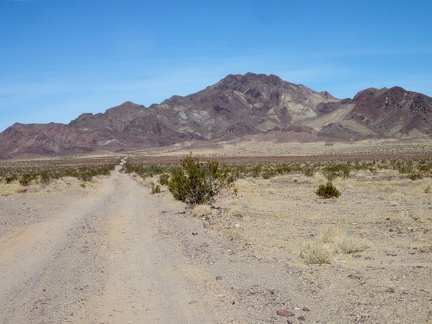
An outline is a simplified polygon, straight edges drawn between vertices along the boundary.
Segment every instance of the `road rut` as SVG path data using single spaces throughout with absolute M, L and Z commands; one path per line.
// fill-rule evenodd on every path
M 197 302 L 196 280 L 200 277 L 199 270 L 189 267 L 175 246 L 167 246 L 158 235 L 157 222 L 160 206 L 150 198 L 150 194 L 127 175 L 120 173 L 118 166 L 110 177 L 103 180 L 100 188 L 71 202 L 61 211 L 48 212 L 40 222 L 29 224 L 20 229 L 16 234 L 0 244 L 0 300 L 0 322 L 5 323 L 172 323 L 202 323 L 205 316 L 207 322 L 212 321 L 202 302 Z

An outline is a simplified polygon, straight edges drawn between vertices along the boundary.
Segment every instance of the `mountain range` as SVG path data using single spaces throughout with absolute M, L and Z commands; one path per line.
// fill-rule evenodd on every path
M 55 123 L 43 124 L 14 124 L 0 134 L 0 159 L 24 157 L 67 155 L 107 151 L 113 152 L 138 150 L 171 145 L 177 143 L 195 141 L 217 142 L 238 139 L 246 139 L 252 135 L 273 140 L 309 142 L 318 141 L 354 141 L 372 138 L 394 138 L 399 139 L 432 138 L 432 98 L 420 93 L 412 92 L 399 87 L 378 89 L 369 88 L 356 94 L 354 98 L 339 99 L 326 92 L 317 92 L 304 86 L 287 82 L 274 75 L 248 73 L 244 75 L 229 75 L 220 81 L 196 93 L 185 96 L 173 96 L 158 104 L 154 104 L 149 107 L 127 102 L 98 114 L 84 113 L 68 124 Z

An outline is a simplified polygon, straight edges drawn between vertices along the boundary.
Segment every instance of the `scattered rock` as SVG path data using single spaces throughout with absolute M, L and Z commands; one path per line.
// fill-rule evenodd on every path
M 298 318 L 297 316 L 297 320 L 301 321 L 305 321 L 307 319 L 303 316 L 299 316 Z
M 357 280 L 361 279 L 361 277 L 353 274 L 351 274 L 347 276 L 348 278 L 353 279 L 359 279 Z
M 291 317 L 296 315 L 292 312 L 286 309 L 281 309 L 277 311 L 276 314 L 280 316 L 287 317 Z
M 309 312 L 310 310 L 308 307 L 304 307 L 302 310 L 306 312 Z
M 222 280 L 222 276 L 216 276 L 216 281 L 218 281 Z

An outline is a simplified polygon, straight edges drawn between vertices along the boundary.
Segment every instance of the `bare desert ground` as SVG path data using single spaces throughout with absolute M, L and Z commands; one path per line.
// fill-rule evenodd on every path
M 315 194 L 317 187 L 327 181 L 320 171 L 309 177 L 298 171 L 266 179 L 249 177 L 236 181 L 237 195 L 230 191 L 222 191 L 213 205 L 190 208 L 174 199 L 164 186 L 159 194 L 151 194 L 150 185 L 156 178 L 143 180 L 120 172 L 119 166 L 110 176 L 99 177 L 84 186 L 76 179 L 64 178 L 42 185 L 30 185 L 25 193 L 17 183 L 0 186 L 0 323 L 11 323 L 432 323 L 432 181 L 430 177 L 413 180 L 395 170 L 353 170 L 347 179 L 337 178 L 332 182 L 341 192 L 340 198 L 322 199 Z M 415 154 L 429 157 L 431 144 L 422 142 L 418 146 L 399 144 L 372 145 L 370 150 L 359 144 L 338 147 L 345 156 L 384 154 Z M 328 158 L 337 153 L 337 145 L 297 145 L 310 156 L 320 148 Z M 267 149 L 263 143 L 241 143 L 243 149 L 261 156 Z M 167 150 L 163 155 L 167 158 L 180 156 L 194 148 L 188 147 L 181 151 Z M 198 155 L 217 156 L 201 146 L 192 152 Z M 218 156 L 229 156 L 230 149 L 239 149 L 229 143 L 225 151 Z M 282 143 L 268 149 L 281 151 Z M 285 149 L 295 155 L 295 146 Z M 313 261 L 318 256 L 323 260 L 316 265 Z

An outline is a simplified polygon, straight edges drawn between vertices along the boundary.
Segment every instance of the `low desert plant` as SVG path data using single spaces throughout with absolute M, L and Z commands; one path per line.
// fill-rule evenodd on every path
M 318 237 L 318 240 L 326 244 L 330 244 L 331 245 L 335 243 L 337 239 L 337 237 L 341 235 L 341 231 L 339 228 L 333 227 L 327 227 L 322 231 Z
M 179 200 L 191 205 L 194 205 L 211 202 L 216 195 L 220 192 L 220 190 L 229 186 L 235 181 L 235 177 L 230 172 L 229 168 L 224 165 L 220 166 L 218 162 L 208 162 L 204 164 L 200 163 L 199 159 L 190 155 L 181 161 L 181 167 L 176 167 L 171 170 L 172 174 L 168 184 L 168 188 L 173 195 L 175 199 Z
M 167 186 L 169 183 L 169 174 L 163 173 L 159 176 L 159 182 L 162 186 L 163 185 Z
M 308 264 L 327 264 L 332 263 L 333 255 L 338 254 L 349 254 L 363 251 L 369 247 L 364 240 L 358 237 L 353 235 L 353 233 L 344 233 L 340 228 L 329 227 L 322 232 L 317 238 L 303 247 L 300 253 L 300 257 Z
M 303 172 L 304 170 L 304 175 L 308 177 L 313 177 L 315 173 L 315 167 L 312 165 L 307 165 L 306 167 L 305 165 Z
M 416 171 L 418 172 L 412 172 L 408 174 L 408 178 L 414 181 L 417 180 L 422 179 L 424 178 L 424 174 L 422 172 Z
M 344 254 L 348 254 L 365 251 L 364 250 L 369 246 L 364 241 L 359 238 L 355 236 L 351 236 L 343 235 L 345 236 L 340 236 L 336 238 L 335 245 L 335 249 L 337 253 Z
M 307 244 L 300 252 L 300 256 L 306 264 L 331 264 L 333 259 L 332 257 L 332 253 L 328 246 L 322 242 L 317 240 Z
M 22 174 L 19 179 L 19 182 L 21 186 L 28 186 L 32 181 L 36 179 L 36 175 L 32 174 Z
M 50 181 L 51 177 L 48 171 L 44 170 L 45 171 L 41 171 L 40 176 L 40 182 L 43 184 L 48 184 Z
M 324 167 L 322 172 L 325 177 L 330 181 L 331 181 L 338 177 L 347 178 L 349 177 L 349 175 L 351 167 L 348 163 L 338 163 L 336 164 L 330 164 Z
M 153 181 L 151 184 L 151 192 L 152 194 L 161 193 L 161 190 L 160 185 L 156 184 Z
M 335 197 L 335 198 L 339 197 L 341 193 L 340 192 L 333 184 L 332 182 L 328 181 L 326 185 L 320 185 L 316 192 L 317 195 L 321 197 L 326 199 Z

